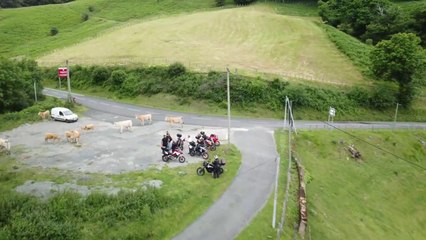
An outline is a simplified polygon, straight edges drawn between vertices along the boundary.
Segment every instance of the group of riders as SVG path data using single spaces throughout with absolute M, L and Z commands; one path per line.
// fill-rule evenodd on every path
M 206 135 L 204 131 L 202 131 L 195 136 L 195 140 L 192 140 L 189 134 L 187 138 L 189 149 L 189 154 L 192 156 L 197 155 L 202 156 L 206 161 L 209 157 L 206 149 L 215 150 L 220 144 L 218 137 L 214 134 Z M 161 141 L 161 148 L 163 155 L 163 160 L 165 156 L 174 155 L 175 152 L 182 153 L 181 151 L 184 149 L 184 145 L 185 139 L 182 139 L 182 134 L 177 133 L 177 139 L 174 141 L 167 130 Z M 218 178 L 223 171 L 222 166 L 225 165 L 224 161 L 219 159 L 220 158 L 215 154 L 214 159 L 211 163 L 207 161 L 203 162 L 203 167 L 197 168 L 197 175 L 204 175 L 205 171 L 212 173 L 214 178 Z M 185 158 L 181 156 L 181 158 Z
M 196 150 L 202 147 L 213 150 L 213 148 L 214 148 L 220 144 L 215 134 L 211 134 L 210 136 L 207 136 L 204 131 L 202 131 L 195 137 L 195 141 L 192 141 L 191 137 L 189 134 L 187 140 L 189 144 L 194 143 L 196 147 L 195 148 Z M 182 134 L 177 133 L 177 139 L 174 141 L 172 137 L 170 135 L 168 131 L 167 131 L 165 135 L 163 135 L 163 137 L 161 141 L 161 147 L 163 154 L 164 155 L 172 152 L 179 148 L 179 149 L 183 150 L 184 146 L 184 143 L 185 139 L 182 139 Z

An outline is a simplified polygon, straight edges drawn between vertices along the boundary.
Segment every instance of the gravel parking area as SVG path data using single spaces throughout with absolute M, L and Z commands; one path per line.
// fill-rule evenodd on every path
M 218 134 L 222 142 L 226 136 L 226 129 L 220 128 L 203 128 L 199 126 L 184 125 L 183 128 L 169 126 L 164 122 L 154 122 L 150 125 L 141 126 L 134 118 L 132 131 L 124 131 L 121 135 L 118 127 L 113 126 L 112 122 L 95 120 L 84 116 L 77 123 L 67 123 L 52 121 L 46 121 L 34 124 L 26 124 L 7 132 L 1 133 L 0 137 L 9 136 L 12 148 L 12 154 L 18 161 L 27 165 L 48 168 L 53 168 L 90 173 L 96 173 L 117 174 L 132 171 L 143 170 L 153 166 L 159 168 L 165 165 L 172 167 L 181 166 L 202 161 L 201 157 L 193 157 L 189 156 L 186 142 L 184 152 L 187 161 L 183 164 L 176 161 L 164 163 L 161 159 L 160 141 L 167 130 L 175 140 L 177 133 L 181 133 L 185 138 L 190 134 L 192 138 L 201 131 Z M 68 143 L 64 134 L 66 130 L 77 130 L 81 132 L 80 144 Z M 56 133 L 61 137 L 61 141 L 45 143 L 44 136 L 46 132 Z M 95 129 L 91 131 L 80 130 L 82 126 L 90 123 L 95 125 Z M 117 121 L 124 120 L 124 118 L 115 117 Z

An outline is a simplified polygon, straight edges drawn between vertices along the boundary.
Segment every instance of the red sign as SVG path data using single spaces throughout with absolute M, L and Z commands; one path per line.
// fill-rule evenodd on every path
M 61 78 L 66 78 L 68 73 L 68 69 L 66 68 L 58 68 L 58 77 Z

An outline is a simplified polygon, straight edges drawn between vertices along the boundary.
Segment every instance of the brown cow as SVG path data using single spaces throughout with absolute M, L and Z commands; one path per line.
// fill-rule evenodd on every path
M 73 131 L 67 131 L 65 132 L 65 136 L 68 142 L 72 142 L 79 143 L 80 138 L 80 134 L 79 131 L 75 130 Z
M 94 130 L 94 124 L 88 124 L 82 127 L 81 126 L 81 130 Z
M 48 142 L 48 140 L 52 140 L 56 141 L 55 140 L 59 141 L 60 139 L 58 135 L 54 133 L 46 133 L 45 136 L 45 142 Z
M 184 121 L 183 122 L 183 117 L 181 116 L 166 116 L 165 119 L 165 121 L 169 123 L 170 127 L 173 124 L 181 124 L 181 127 L 183 127 Z
M 41 112 L 38 113 L 38 116 L 40 116 L 42 120 L 49 119 L 51 118 L 50 112 L 48 109 L 47 111 Z
M 149 124 L 152 124 L 152 114 L 146 114 L 142 115 L 135 115 L 135 119 L 137 119 L 141 121 L 141 125 L 144 125 L 145 121 L 149 121 Z

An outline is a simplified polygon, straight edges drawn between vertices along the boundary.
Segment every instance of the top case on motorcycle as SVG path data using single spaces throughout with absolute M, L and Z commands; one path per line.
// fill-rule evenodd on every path
M 192 146 L 195 146 L 196 145 L 194 141 L 190 142 L 191 147 Z

